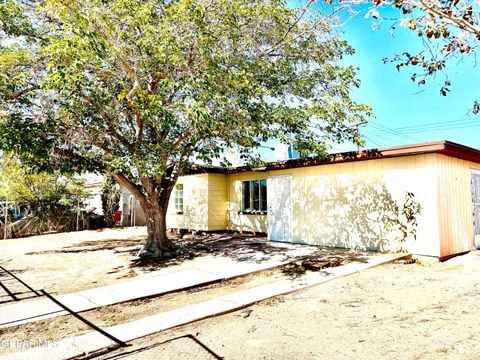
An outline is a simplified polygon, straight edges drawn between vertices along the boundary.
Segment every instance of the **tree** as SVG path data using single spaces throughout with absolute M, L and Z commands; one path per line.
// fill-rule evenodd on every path
M 350 1 L 345 2 L 356 6 L 360 3 L 372 3 L 376 5 L 368 10 L 367 15 L 371 15 L 376 23 L 389 22 L 393 28 L 399 25 L 417 33 L 422 39 L 425 49 L 415 54 L 407 52 L 397 55 L 392 59 L 384 58 L 385 62 L 395 62 L 398 70 L 405 66 L 412 66 L 421 70 L 412 74 L 411 79 L 419 85 L 424 85 L 428 77 L 441 73 L 445 75 L 445 81 L 440 90 L 441 96 L 446 96 L 450 90 L 451 83 L 445 70 L 449 60 L 477 53 L 480 45 L 480 3 L 467 0 L 398 0 Z M 400 10 L 400 15 L 398 19 L 386 19 L 381 15 L 384 7 L 394 7 Z M 480 103 L 475 101 L 473 113 L 477 114 L 480 110 Z
M 347 43 L 331 34 L 331 18 L 322 16 L 310 9 L 311 1 L 303 8 L 290 8 L 284 0 L 96 0 L 86 2 L 51 0 L 40 2 L 22 0 L 2 0 L 1 22 L 4 40 L 0 49 L 1 96 L 0 145 L 4 150 L 13 151 L 25 162 L 40 169 L 53 168 L 65 171 L 96 171 L 110 174 L 137 198 L 147 217 L 148 238 L 142 256 L 157 256 L 175 245 L 167 238 L 165 216 L 170 195 L 176 181 L 192 162 L 208 164 L 217 159 L 227 166 L 222 154 L 228 149 L 235 148 L 250 160 L 255 147 L 272 138 L 291 144 L 302 153 L 326 156 L 328 141 L 354 140 L 355 132 L 348 124 L 364 120 L 370 111 L 368 106 L 355 103 L 348 95 L 352 87 L 358 86 L 354 68 L 339 66 L 339 60 L 355 51 Z
M 34 173 L 13 158 L 2 160 L 0 170 L 0 199 L 7 200 L 13 206 L 20 207 L 26 217 L 15 226 L 13 230 L 21 234 L 33 234 L 51 231 L 62 231 L 75 228 L 79 210 L 84 204 L 89 195 L 84 185 L 84 179 L 62 176 L 58 173 L 48 173 L 44 172 Z

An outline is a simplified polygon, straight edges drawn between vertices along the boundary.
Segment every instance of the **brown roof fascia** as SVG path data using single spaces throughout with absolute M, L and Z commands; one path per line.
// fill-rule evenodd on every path
M 216 167 L 203 166 L 197 165 L 193 165 L 186 173 L 186 175 L 192 175 L 208 173 L 212 173 L 227 174 L 228 172 L 228 168 Z
M 398 157 L 437 152 L 444 149 L 443 141 L 442 142 L 426 143 L 392 147 L 380 149 L 371 149 L 362 151 L 358 153 L 354 151 L 341 153 L 332 154 L 329 158 L 324 159 L 320 158 L 302 158 L 268 163 L 262 166 L 256 167 L 249 167 L 245 166 L 229 169 L 228 173 L 235 173 L 251 171 L 269 171 L 305 167 L 325 165 L 340 163 L 371 160 L 376 159 Z
M 438 153 L 457 158 L 474 162 L 480 163 L 480 151 L 476 149 L 452 142 L 443 140 L 441 141 L 429 142 L 376 149 L 371 149 L 358 152 L 348 152 L 332 154 L 330 158 L 325 159 L 317 158 L 302 158 L 268 163 L 262 166 L 256 167 L 248 167 L 246 166 L 228 169 L 228 173 L 234 173 L 250 171 L 268 171 L 304 167 L 324 165 L 339 163 L 379 159 L 426 154 L 433 153 Z
M 438 153 L 448 156 L 453 157 L 460 159 L 477 163 L 480 163 L 480 150 L 469 147 L 459 144 L 453 142 L 445 141 L 445 148 Z
M 442 141 L 429 142 L 376 149 L 371 149 L 358 152 L 348 152 L 332 154 L 329 158 L 325 159 L 319 158 L 303 158 L 267 163 L 256 167 L 246 166 L 226 168 L 212 167 L 195 167 L 197 172 L 189 172 L 189 174 L 200 173 L 222 173 L 229 174 L 253 171 L 259 171 L 261 172 L 294 168 L 315 166 L 349 162 L 409 156 L 419 155 L 424 154 L 437 153 L 452 157 L 470 161 L 480 163 L 480 150 L 469 147 L 449 141 L 442 140 Z

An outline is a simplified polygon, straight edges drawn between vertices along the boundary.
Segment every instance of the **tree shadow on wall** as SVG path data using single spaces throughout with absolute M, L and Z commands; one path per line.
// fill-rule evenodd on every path
M 309 243 L 316 243 L 327 246 L 361 249 L 373 251 L 395 251 L 404 250 L 404 244 L 408 237 L 416 237 L 417 218 L 421 211 L 421 205 L 416 201 L 413 193 L 407 192 L 401 201 L 396 200 L 382 179 L 374 179 L 354 180 L 349 182 L 334 180 L 323 184 L 323 191 L 310 193 L 306 197 L 304 209 L 306 228 L 306 237 Z

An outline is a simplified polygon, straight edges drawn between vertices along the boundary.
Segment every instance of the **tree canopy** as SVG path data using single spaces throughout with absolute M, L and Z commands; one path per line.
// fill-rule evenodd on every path
M 25 0 L 0 0 L 0 149 L 17 153 L 27 165 L 41 169 L 59 169 L 63 171 L 96 171 L 110 173 L 136 196 L 146 214 L 149 237 L 147 248 L 166 246 L 164 217 L 170 194 L 177 178 L 191 162 L 209 163 L 219 159 L 225 165 L 224 150 L 235 148 L 248 158 L 256 146 L 272 138 L 291 144 L 303 154 L 326 155 L 329 142 L 353 141 L 356 135 L 350 123 L 364 121 L 370 110 L 368 106 L 355 103 L 349 96 L 351 88 L 358 86 L 354 68 L 341 66 L 341 58 L 355 52 L 347 43 L 331 34 L 331 19 L 307 8 L 290 8 L 284 0 L 96 0 L 87 2 L 60 0 L 31 1 Z

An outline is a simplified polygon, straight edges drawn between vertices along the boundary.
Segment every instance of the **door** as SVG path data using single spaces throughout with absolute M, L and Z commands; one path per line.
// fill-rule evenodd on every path
M 293 242 L 291 234 L 292 233 L 291 222 L 292 213 L 291 208 L 291 194 L 292 182 L 290 174 L 283 176 L 269 177 L 267 181 L 268 222 L 268 239 L 272 241 Z
M 472 195 L 473 214 L 474 232 L 474 244 L 476 249 L 480 249 L 480 171 L 472 170 L 471 173 Z

